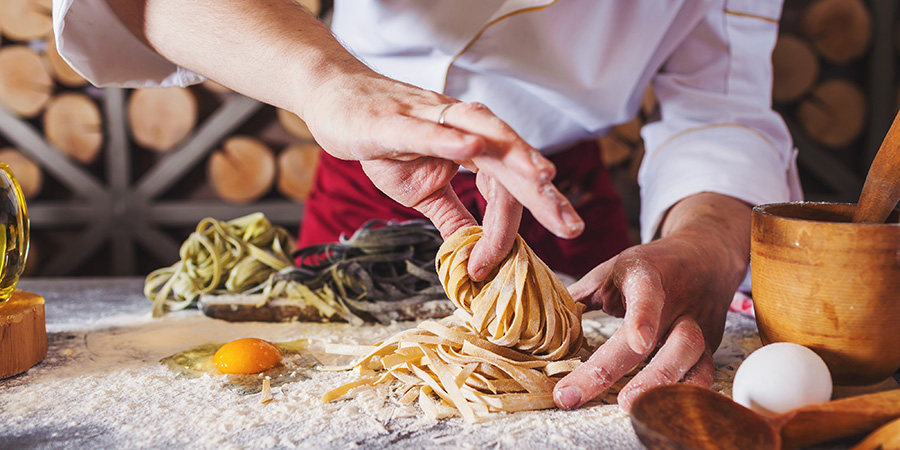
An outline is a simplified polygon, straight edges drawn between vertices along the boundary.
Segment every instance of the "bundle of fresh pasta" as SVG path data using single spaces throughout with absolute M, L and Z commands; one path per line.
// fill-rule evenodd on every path
M 380 343 L 354 365 L 364 377 L 359 380 L 339 387 L 325 394 L 323 401 L 336 400 L 358 386 L 391 383 L 392 390 L 402 404 L 410 404 L 417 400 L 427 417 L 438 418 L 447 405 L 454 408 L 468 421 L 475 422 L 480 415 L 494 411 L 519 411 L 553 407 L 552 390 L 559 378 L 581 364 L 579 353 L 585 346 L 581 325 L 582 305 L 574 302 L 564 285 L 518 236 L 513 251 L 487 279 L 476 283 L 467 276 L 468 255 L 482 235 L 481 227 L 470 227 L 454 234 L 439 248 L 436 265 L 444 289 L 457 308 L 454 314 L 439 321 L 425 321 Z

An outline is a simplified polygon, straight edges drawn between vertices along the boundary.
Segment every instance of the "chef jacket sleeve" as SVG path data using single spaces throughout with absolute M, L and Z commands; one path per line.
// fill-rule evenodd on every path
M 667 211 L 680 200 L 700 192 L 712 192 L 731 196 L 751 204 L 796 200 L 800 200 L 801 194 L 796 169 L 796 156 L 787 127 L 781 117 L 771 107 L 772 66 L 771 53 L 776 41 L 781 4 L 780 0 L 728 0 L 726 8 L 711 12 L 691 31 L 666 62 L 653 82 L 660 107 L 660 120 L 645 126 L 642 132 L 646 150 L 639 176 L 642 200 L 641 235 L 644 242 L 654 239 Z
M 201 76 L 169 62 L 138 39 L 121 21 L 105 0 L 53 0 L 52 10 L 54 31 L 58 50 L 63 59 L 92 84 L 102 87 L 128 87 L 133 88 L 183 86 L 203 81 Z

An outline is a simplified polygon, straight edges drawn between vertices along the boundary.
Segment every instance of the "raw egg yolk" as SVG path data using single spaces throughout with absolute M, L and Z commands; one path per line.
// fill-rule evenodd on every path
M 275 366 L 281 361 L 283 353 L 279 347 L 272 343 L 261 339 L 251 338 L 246 338 L 232 341 L 222 346 L 213 356 L 213 362 L 220 371 L 227 374 L 253 374 L 262 372 Z

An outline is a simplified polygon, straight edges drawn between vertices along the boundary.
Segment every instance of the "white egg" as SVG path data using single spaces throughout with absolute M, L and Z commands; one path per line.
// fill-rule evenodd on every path
M 749 355 L 736 372 L 733 385 L 732 397 L 736 402 L 761 414 L 771 416 L 787 412 L 803 406 L 831 400 L 833 384 L 830 372 L 821 357 L 807 347 L 787 342 L 780 342 L 764 346 Z

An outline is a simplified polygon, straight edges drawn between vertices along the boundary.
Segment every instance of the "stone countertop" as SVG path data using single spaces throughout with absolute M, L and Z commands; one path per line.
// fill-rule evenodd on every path
M 0 448 L 392 448 L 491 448 L 519 450 L 557 448 L 642 448 L 634 435 L 628 416 L 615 405 L 597 402 L 575 411 L 548 410 L 493 415 L 482 423 L 469 424 L 457 417 L 432 422 L 422 417 L 417 406 L 401 406 L 389 400 L 386 389 L 364 391 L 350 399 L 324 404 L 319 400 L 325 391 L 354 379 L 352 373 L 309 371 L 304 381 L 273 388 L 274 401 L 262 405 L 257 395 L 240 395 L 212 376 L 184 380 L 159 364 L 159 359 L 196 345 L 221 342 L 251 335 L 277 341 L 304 338 L 313 343 L 371 344 L 413 324 L 349 326 L 345 324 L 275 323 L 230 323 L 208 318 L 196 311 L 179 311 L 156 320 L 150 317 L 151 302 L 142 295 L 142 278 L 23 279 L 18 287 L 45 297 L 49 350 L 44 361 L 23 374 L 0 381 Z M 745 356 L 759 346 L 754 320 L 741 314 L 729 313 L 724 340 L 714 358 L 717 366 L 715 389 L 729 394 L 732 375 Z M 620 319 L 593 313 L 585 316 L 585 336 L 596 341 L 609 336 L 618 326 Z M 823 449 L 849 448 L 853 440 L 817 447 Z M 604 400 L 615 402 L 611 394 Z

